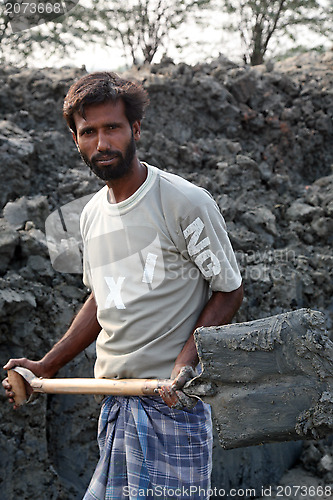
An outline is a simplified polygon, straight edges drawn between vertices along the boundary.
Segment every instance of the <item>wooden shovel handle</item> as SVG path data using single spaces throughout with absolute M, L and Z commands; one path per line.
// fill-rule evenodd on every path
M 31 371 L 21 368 L 16 368 L 22 372 L 18 373 L 14 369 L 8 371 L 8 379 L 13 391 L 15 395 L 14 400 L 17 407 L 23 404 L 28 400 L 27 383 L 33 392 L 53 394 L 84 394 L 134 396 L 146 396 L 157 395 L 159 389 L 163 386 L 170 386 L 174 382 L 169 379 L 111 379 L 77 378 L 52 379 L 36 377 Z
M 8 370 L 8 379 L 9 383 L 11 386 L 14 393 L 14 400 L 16 405 L 19 406 L 23 405 L 27 400 L 28 396 L 26 388 L 26 384 L 23 377 L 18 373 L 13 370 Z
M 49 393 L 54 394 L 95 394 L 106 395 L 135 396 L 142 396 L 157 395 L 159 388 L 166 385 L 170 386 L 173 381 L 169 379 L 165 380 L 153 379 L 107 379 L 81 378 L 70 378 L 56 379 L 36 379 L 36 386 L 32 382 L 32 386 L 35 392 Z

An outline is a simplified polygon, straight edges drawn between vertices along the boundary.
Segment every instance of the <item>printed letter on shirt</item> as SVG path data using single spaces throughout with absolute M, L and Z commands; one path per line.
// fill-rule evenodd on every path
M 125 277 L 119 277 L 116 283 L 113 277 L 105 277 L 105 280 L 109 288 L 110 292 L 107 297 L 105 303 L 105 308 L 107 309 L 111 307 L 112 302 L 114 302 L 115 307 L 118 309 L 126 309 L 126 308 L 121 297 L 121 288 L 123 283 L 125 279 Z
M 151 284 L 153 281 L 155 268 L 158 255 L 149 252 L 146 258 L 145 266 L 144 268 L 142 282 L 144 283 Z
M 188 243 L 188 252 L 191 257 L 198 253 L 194 259 L 195 263 L 198 267 L 205 278 L 209 278 L 220 273 L 221 267 L 219 260 L 211 250 L 206 248 L 210 245 L 210 240 L 207 236 L 200 242 L 198 243 L 199 238 L 204 228 L 204 223 L 198 216 L 183 232 L 185 239 L 191 236 L 190 240 Z M 211 260 L 204 267 L 204 263 L 207 259 Z
M 199 244 L 197 243 L 200 236 L 204 228 L 204 225 L 201 219 L 198 216 L 183 232 L 185 239 L 192 235 L 188 244 L 188 251 L 191 256 L 199 252 L 206 247 L 209 246 L 210 242 L 208 237 L 204 238 Z
M 211 251 L 212 250 L 207 249 L 200 253 L 194 260 L 196 264 L 201 271 L 203 275 L 207 278 L 211 277 L 220 273 L 221 269 L 221 267 L 220 263 L 217 258 Z M 204 267 L 204 263 L 207 259 L 211 259 L 210 260 L 207 264 L 205 269 Z

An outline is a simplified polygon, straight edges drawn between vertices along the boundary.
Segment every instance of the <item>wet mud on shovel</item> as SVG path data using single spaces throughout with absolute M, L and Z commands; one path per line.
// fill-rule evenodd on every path
M 220 444 L 227 449 L 272 442 L 323 437 L 333 432 L 333 344 L 326 335 L 324 314 L 306 308 L 257 320 L 216 327 L 203 327 L 196 330 L 195 339 L 203 372 L 187 383 L 183 390 L 189 395 L 198 397 L 211 405 L 214 422 L 218 432 Z M 7 372 L 15 394 L 15 401 L 18 406 L 27 400 L 25 380 L 29 383 L 34 392 L 72 394 L 135 395 L 142 396 L 155 395 L 159 387 L 172 384 L 172 380 L 136 379 L 110 380 L 104 379 L 44 379 L 36 377 L 31 371 L 18 367 Z
M 304 439 L 315 439 L 324 437 L 333 432 L 333 344 L 326 333 L 324 314 L 306 308 L 253 321 L 219 327 L 200 328 L 194 333 L 203 371 L 199 377 L 191 381 L 186 391 L 200 395 L 200 390 L 206 395 L 203 399 L 212 406 L 212 413 L 222 446 L 227 449 L 264 443 Z

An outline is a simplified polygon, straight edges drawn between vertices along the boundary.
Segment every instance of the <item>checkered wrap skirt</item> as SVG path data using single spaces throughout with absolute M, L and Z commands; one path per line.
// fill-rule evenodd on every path
M 114 500 L 128 499 L 132 500 L 141 498 L 158 499 L 176 498 L 189 499 L 206 499 L 210 484 L 210 477 L 212 465 L 212 429 L 210 407 L 201 401 L 191 410 L 183 411 L 169 408 L 159 397 L 114 397 L 110 396 L 104 401 L 101 411 L 98 432 L 98 442 L 100 450 L 100 459 L 83 500 Z

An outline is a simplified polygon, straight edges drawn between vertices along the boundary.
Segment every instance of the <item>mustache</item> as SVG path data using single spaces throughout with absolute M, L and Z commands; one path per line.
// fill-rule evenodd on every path
M 107 150 L 102 153 L 97 153 L 92 156 L 91 159 L 92 162 L 100 160 L 106 160 L 111 159 L 115 157 L 122 157 L 122 155 L 120 152 L 111 150 Z

